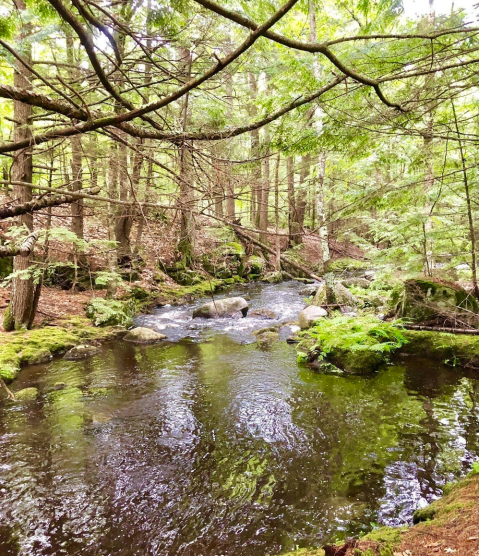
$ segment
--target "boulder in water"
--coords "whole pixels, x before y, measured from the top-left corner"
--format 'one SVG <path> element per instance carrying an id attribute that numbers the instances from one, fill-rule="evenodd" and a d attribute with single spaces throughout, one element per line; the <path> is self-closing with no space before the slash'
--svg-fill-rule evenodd
<path id="1" fill-rule="evenodd" d="M 80 345 L 72 348 L 64 355 L 64 359 L 69 360 L 80 360 L 98 354 L 100 350 L 98 347 L 89 345 Z"/>
<path id="2" fill-rule="evenodd" d="M 313 285 L 307 285 L 299 291 L 299 294 L 307 297 L 314 296 L 320 285 L 316 285 L 312 284 Z"/>
<path id="3" fill-rule="evenodd" d="M 232 317 L 241 313 L 244 318 L 247 315 L 249 307 L 247 302 L 244 298 L 238 297 L 231 298 L 228 298 L 216 300 L 206 304 L 194 310 L 193 314 L 193 318 L 199 318 Z"/>
<path id="4" fill-rule="evenodd" d="M 318 306 L 310 305 L 300 312 L 298 316 L 299 326 L 303 329 L 307 329 L 314 325 L 316 321 L 327 316 L 328 314 L 326 310 Z"/>
<path id="5" fill-rule="evenodd" d="M 276 314 L 272 310 L 261 308 L 253 311 L 249 313 L 249 316 L 266 319 L 272 319 L 274 320 L 278 318 Z"/>
<path id="6" fill-rule="evenodd" d="M 154 330 L 148 328 L 142 327 L 138 327 L 131 330 L 125 335 L 124 340 L 130 342 L 140 344 L 152 344 L 160 341 L 167 338 L 167 336 L 163 334 L 159 333 Z"/>

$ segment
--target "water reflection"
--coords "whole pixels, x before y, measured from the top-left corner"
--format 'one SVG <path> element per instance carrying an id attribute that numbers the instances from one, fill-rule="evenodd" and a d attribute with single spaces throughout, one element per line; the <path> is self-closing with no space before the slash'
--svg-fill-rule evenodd
<path id="1" fill-rule="evenodd" d="M 250 342 L 251 321 L 246 328 L 222 333 L 221 328 L 205 329 L 192 341 L 138 348 L 124 343 L 105 347 L 99 355 L 84 362 L 57 361 L 25 370 L 14 387 L 37 386 L 42 394 L 36 401 L 19 404 L 0 402 L 0 554 L 4 555 L 106 555 L 261 556 L 300 546 L 316 545 L 335 536 L 348 536 L 368 529 L 373 521 L 396 525 L 408 522 L 414 509 L 435 497 L 444 483 L 466 471 L 479 454 L 479 378 L 459 369 L 449 369 L 407 359 L 370 377 L 350 377 L 315 374 L 306 369 L 298 369 L 294 349 L 279 341 L 263 352 Z M 280 286 L 275 295 L 277 304 L 293 302 L 291 285 L 283 296 Z M 266 303 L 259 290 L 257 304 Z M 295 292 L 295 304 L 303 301 Z"/>

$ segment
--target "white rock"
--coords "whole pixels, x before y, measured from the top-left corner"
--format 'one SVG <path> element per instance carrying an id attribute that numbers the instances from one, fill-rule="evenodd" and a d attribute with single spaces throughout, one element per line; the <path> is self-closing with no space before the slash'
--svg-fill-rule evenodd
<path id="1" fill-rule="evenodd" d="M 310 305 L 300 312 L 298 316 L 299 325 L 301 329 L 305 329 L 309 328 L 318 320 L 328 315 L 327 311 L 320 307 Z"/>

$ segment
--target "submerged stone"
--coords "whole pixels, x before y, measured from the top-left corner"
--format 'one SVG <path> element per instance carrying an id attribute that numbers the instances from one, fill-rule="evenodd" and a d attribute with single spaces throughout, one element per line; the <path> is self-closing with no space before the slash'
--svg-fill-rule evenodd
<path id="1" fill-rule="evenodd" d="M 100 349 L 96 346 L 86 345 L 80 345 L 72 348 L 64 355 L 64 359 L 69 360 L 79 360 L 90 357 L 99 353 Z"/>
<path id="2" fill-rule="evenodd" d="M 129 342 L 141 344 L 152 344 L 160 341 L 167 338 L 167 336 L 163 334 L 159 333 L 154 330 L 144 327 L 138 327 L 126 332 L 128 333 L 124 336 L 124 340 Z"/>
<path id="3" fill-rule="evenodd" d="M 216 300 L 201 306 L 193 311 L 193 318 L 199 318 L 232 317 L 240 313 L 241 313 L 244 318 L 247 314 L 249 306 L 246 300 L 240 297 L 235 297 L 231 298 L 228 298 Z"/>
<path id="4" fill-rule="evenodd" d="M 15 399 L 18 401 L 30 401 L 35 399 L 38 397 L 39 393 L 38 389 L 34 387 L 30 387 L 18 391 L 14 393 Z"/>
<path id="5" fill-rule="evenodd" d="M 249 312 L 249 316 L 262 318 L 266 319 L 270 319 L 274 320 L 278 318 L 277 314 L 273 311 L 268 309 L 261 308 L 255 310 L 250 313 Z"/>

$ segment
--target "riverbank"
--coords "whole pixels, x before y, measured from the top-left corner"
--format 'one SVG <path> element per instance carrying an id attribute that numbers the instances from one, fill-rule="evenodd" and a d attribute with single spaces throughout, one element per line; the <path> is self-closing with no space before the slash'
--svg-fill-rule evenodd
<path id="1" fill-rule="evenodd" d="M 359 539 L 352 540 L 342 545 L 330 545 L 323 548 L 299 549 L 284 556 L 437 556 L 441 554 L 451 554 L 457 556 L 477 556 L 479 552 L 479 463 L 476 463 L 473 471 L 464 478 L 454 483 L 447 484 L 444 488 L 444 495 L 427 507 L 414 513 L 415 526 L 398 528 L 383 527 L 379 528 Z"/>
<path id="2" fill-rule="evenodd" d="M 95 300 L 103 300 L 104 296 L 95 290 L 79 293 L 74 293 L 52 288 L 43 288 L 43 304 L 34 329 L 9 332 L 0 331 L 0 379 L 9 384 L 16 378 L 24 365 L 44 363 L 76 346 L 87 343 L 97 346 L 122 336 L 128 327 L 120 324 L 113 326 L 95 326 L 86 315 L 88 305 Z M 121 301 L 125 303 L 131 302 L 136 313 L 147 312 L 156 306 L 170 304 L 174 305 L 183 304 L 222 291 L 238 282 L 233 279 L 212 279 L 212 280 L 189 286 L 183 286 L 175 284 L 165 284 L 160 288 L 149 290 L 137 286 L 123 292 Z"/>

